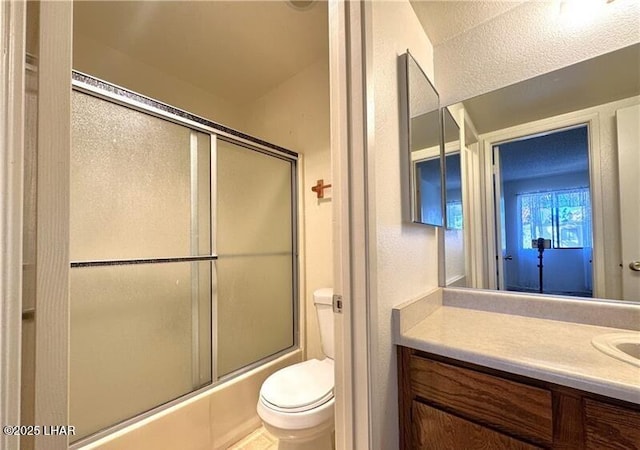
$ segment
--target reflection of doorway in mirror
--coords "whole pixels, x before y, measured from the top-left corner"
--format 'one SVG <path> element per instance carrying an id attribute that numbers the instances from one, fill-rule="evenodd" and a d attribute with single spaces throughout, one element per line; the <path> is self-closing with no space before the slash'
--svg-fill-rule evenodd
<path id="1" fill-rule="evenodd" d="M 500 289 L 525 292 L 541 292 L 549 294 L 591 297 L 593 293 L 592 266 L 592 205 L 590 191 L 588 126 L 582 125 L 568 129 L 534 135 L 502 143 L 493 147 L 493 154 L 495 169 L 496 230 L 500 243 L 497 259 L 503 263 L 498 266 L 498 284 Z M 550 241 L 550 248 L 544 251 L 544 259 L 540 260 L 536 242 L 540 238 Z"/>
<path id="2" fill-rule="evenodd" d="M 623 300 L 640 300 L 640 236 L 638 232 L 638 224 L 640 224 L 640 209 L 637 202 L 640 197 L 640 185 L 638 181 L 638 174 L 640 170 L 640 135 L 638 131 L 638 123 L 640 123 L 640 105 L 637 104 L 616 110 L 618 153 L 618 171 L 620 179 L 619 188 L 620 207 L 621 249 L 622 288 Z"/>

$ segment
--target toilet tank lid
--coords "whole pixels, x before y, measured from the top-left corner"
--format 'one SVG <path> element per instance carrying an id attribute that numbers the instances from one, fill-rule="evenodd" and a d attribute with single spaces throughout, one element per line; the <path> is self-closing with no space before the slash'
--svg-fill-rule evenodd
<path id="1" fill-rule="evenodd" d="M 314 304 L 320 304 L 331 305 L 333 301 L 333 288 L 321 288 L 314 291 L 313 295 L 314 299 Z"/>
<path id="2" fill-rule="evenodd" d="M 333 398 L 334 379 L 333 368 L 333 361 L 328 359 L 322 360 L 312 359 L 280 370 L 273 374 L 263 383 L 260 394 L 263 400 L 281 410 L 291 410 L 302 411 L 311 409 Z"/>

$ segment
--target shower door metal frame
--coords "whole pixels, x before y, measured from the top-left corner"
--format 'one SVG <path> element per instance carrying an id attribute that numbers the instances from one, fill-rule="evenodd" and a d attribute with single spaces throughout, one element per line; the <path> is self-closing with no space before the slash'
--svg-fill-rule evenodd
<path id="1" fill-rule="evenodd" d="M 119 422 L 75 442 L 69 448 L 74 450 L 103 438 L 115 432 L 207 391 L 238 376 L 300 348 L 300 317 L 298 245 L 298 181 L 297 172 L 298 154 L 292 151 L 190 113 L 75 70 L 72 73 L 72 89 L 79 92 L 173 123 L 210 136 L 211 152 L 210 165 L 211 215 L 211 251 L 210 255 L 164 258 L 146 258 L 121 260 L 75 261 L 70 262 L 70 268 L 97 266 L 164 263 L 173 262 L 188 262 L 211 261 L 211 382 L 203 386 L 123 421 Z M 216 152 L 218 139 L 273 157 L 289 162 L 291 167 L 292 291 L 292 299 L 293 341 L 292 345 L 223 376 L 218 376 L 216 368 L 217 342 L 216 334 L 217 305 L 218 301 L 216 292 L 213 288 L 217 281 L 216 260 L 218 259 L 214 226 L 216 215 L 217 192 L 215 178 L 217 166 Z M 193 158 L 193 141 L 190 150 Z M 191 245 L 192 252 L 194 243 L 192 238 Z"/>

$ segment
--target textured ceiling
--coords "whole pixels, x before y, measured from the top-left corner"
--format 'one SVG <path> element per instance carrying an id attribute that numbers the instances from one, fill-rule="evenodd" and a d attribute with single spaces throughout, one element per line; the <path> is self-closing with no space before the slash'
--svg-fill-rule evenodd
<path id="1" fill-rule="evenodd" d="M 468 0 L 464 1 L 444 0 L 437 1 L 419 0 L 410 0 L 416 14 L 431 42 L 435 46 L 469 30 L 506 12 L 522 3 L 522 0 L 502 1 L 490 1 Z"/>
<path id="2" fill-rule="evenodd" d="M 500 165 L 503 182 L 563 175 L 574 173 L 588 173 L 589 169 L 588 158 L 588 139 L 586 126 L 507 143 L 500 145 Z M 543 180 L 540 186 L 544 186 Z"/>
<path id="3" fill-rule="evenodd" d="M 74 34 L 80 38 L 85 36 L 122 52 L 138 60 L 223 98 L 242 103 L 259 97 L 328 53 L 327 3 L 321 0 L 306 8 L 295 8 L 283 1 L 237 1 L 114 1 L 110 2 L 78 1 L 74 2 Z"/>
<path id="4" fill-rule="evenodd" d="M 447 92 L 449 86 L 455 86 L 455 80 L 469 79 L 466 84 L 471 87 L 496 85 L 500 77 L 512 78 L 522 76 L 524 66 L 533 72 L 544 73 L 541 69 L 548 53 L 559 52 L 564 59 L 563 48 L 570 55 L 571 45 L 596 49 L 610 44 L 613 29 L 608 24 L 616 22 L 616 17 L 624 17 L 630 26 L 622 37 L 639 40 L 638 2 L 621 1 L 602 6 L 598 12 L 600 16 L 581 26 L 569 23 L 566 16 L 558 15 L 558 5 L 550 2 L 504 1 L 438 1 L 412 0 L 411 4 L 434 46 L 437 86 L 444 104 L 451 98 L 465 98 L 462 88 Z M 640 45 L 634 44 L 590 59 L 514 84 L 465 100 L 464 104 L 478 132 L 483 133 L 605 103 L 640 94 Z M 581 40 L 589 41 L 589 45 L 578 45 Z M 468 75 L 475 70 L 478 76 Z M 455 59 L 455 64 L 449 64 L 451 58 Z"/>
<path id="5" fill-rule="evenodd" d="M 589 59 L 640 42 L 640 2 L 636 0 L 617 0 L 613 2 L 589 2 L 595 9 L 589 10 L 585 7 L 585 16 L 563 13 L 558 1 L 526 1 L 505 12 L 435 46 L 434 59 L 436 87 L 444 104 L 450 104 Z"/>

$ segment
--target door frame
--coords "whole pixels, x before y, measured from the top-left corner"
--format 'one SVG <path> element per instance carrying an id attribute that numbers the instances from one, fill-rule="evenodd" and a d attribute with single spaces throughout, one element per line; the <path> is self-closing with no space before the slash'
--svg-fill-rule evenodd
<path id="1" fill-rule="evenodd" d="M 640 277 L 639 272 L 631 272 L 629 264 L 640 256 L 636 252 L 638 248 L 638 239 L 636 226 L 640 221 L 640 214 L 637 208 L 637 198 L 634 198 L 634 191 L 628 192 L 624 187 L 638 183 L 634 178 L 633 168 L 637 167 L 639 156 L 634 150 L 635 144 L 628 140 L 632 139 L 639 140 L 637 125 L 638 117 L 640 117 L 640 103 L 618 108 L 615 113 L 616 121 L 615 129 L 618 145 L 618 172 L 620 181 L 618 188 L 620 203 L 620 231 L 621 241 L 625 243 L 621 248 L 622 273 L 621 278 L 621 295 L 622 300 L 635 301 L 640 300 L 640 293 L 637 288 Z M 629 134 L 634 137 L 623 138 Z M 634 156 L 637 161 L 632 161 Z"/>
<path id="2" fill-rule="evenodd" d="M 505 258 L 502 249 L 502 236 L 504 229 L 504 218 L 501 209 L 496 206 L 498 205 L 502 206 L 503 197 L 502 186 L 502 182 L 501 163 L 499 155 L 500 151 L 499 149 L 500 145 L 495 145 L 491 147 L 492 169 L 492 173 L 493 177 L 492 181 L 493 191 L 494 221 L 495 227 L 493 235 L 495 236 L 496 241 L 495 245 L 497 281 L 497 289 L 501 290 L 505 290 L 504 262 Z M 500 220 L 497 220 L 499 215 Z"/>
<path id="3" fill-rule="evenodd" d="M 484 215 L 487 232 L 485 238 L 485 262 L 489 279 L 489 289 L 497 289 L 497 261 L 495 257 L 500 251 L 498 238 L 495 234 L 496 226 L 496 212 L 494 202 L 493 175 L 493 147 L 502 143 L 540 134 L 553 132 L 586 124 L 588 131 L 590 192 L 592 205 L 592 231 L 593 249 L 592 264 L 593 298 L 605 298 L 605 282 L 604 241 L 603 236 L 604 224 L 602 198 L 601 164 L 599 114 L 594 112 L 586 113 L 582 111 L 578 111 L 515 126 L 484 134 L 479 137 L 482 143 L 484 161 L 485 209 Z"/>
<path id="4" fill-rule="evenodd" d="M 68 288 L 69 262 L 68 251 L 69 173 L 72 6 L 71 0 L 58 2 L 39 2 L 39 53 L 37 62 L 38 72 L 38 170 L 37 179 L 38 199 L 37 209 L 36 322 L 36 350 L 35 397 L 36 407 L 34 424 L 68 425 Z M 27 26 L 26 5 L 24 1 L 0 2 L 1 35 L 3 55 L 1 66 L 2 146 L 8 150 L 1 153 L 0 160 L 2 183 L 0 189 L 0 214 L 3 234 L 0 243 L 2 283 L 0 322 L 2 329 L 0 339 L 2 374 L 0 386 L 0 421 L 4 425 L 20 425 L 20 379 L 22 312 L 22 234 L 24 143 L 24 110 Z M 69 436 L 44 436 L 40 434 L 34 438 L 35 450 L 67 450 Z M 18 450 L 20 437 L 4 435 L 0 436 L 0 446 L 9 450 Z"/>
<path id="5" fill-rule="evenodd" d="M 35 424 L 53 424 L 74 425 L 68 423 L 69 321 L 69 228 L 71 105 L 72 35 L 73 3 L 66 0 L 59 2 L 40 1 L 39 7 L 38 103 L 37 200 L 36 329 Z M 66 450 L 68 446 L 68 436 L 49 436 L 37 435 L 35 439 L 35 450 Z"/>
<path id="6" fill-rule="evenodd" d="M 331 153 L 333 185 L 333 229 L 334 292 L 342 297 L 342 309 L 334 315 L 335 333 L 335 434 L 337 450 L 363 449 L 372 448 L 369 366 L 369 320 L 369 287 L 370 283 L 368 238 L 369 234 L 367 199 L 367 107 L 367 90 L 373 88 L 366 83 L 367 64 L 372 64 L 365 51 L 367 37 L 372 35 L 366 29 L 371 23 L 371 9 L 367 2 L 346 2 L 342 0 L 329 0 L 329 30 Z"/>
<path id="7" fill-rule="evenodd" d="M 26 1 L 3 2 L 0 5 L 0 47 L 2 54 L 0 61 L 0 75 L 2 79 L 0 86 L 0 183 L 0 396 L 0 425 L 20 425 L 21 348 L 22 282 L 23 184 L 24 152 L 24 110 L 26 54 Z M 2 433 L 0 437 L 0 449 L 19 450 L 20 437 Z"/>

